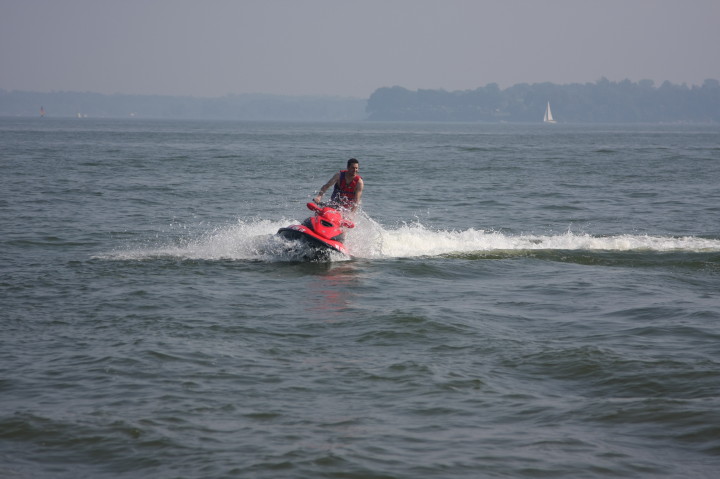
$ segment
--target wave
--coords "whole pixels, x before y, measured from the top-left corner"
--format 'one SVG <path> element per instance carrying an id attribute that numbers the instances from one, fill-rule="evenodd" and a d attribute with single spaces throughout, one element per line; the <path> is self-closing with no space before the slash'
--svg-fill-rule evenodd
<path id="1" fill-rule="evenodd" d="M 520 252 L 535 251 L 640 252 L 720 252 L 720 240 L 691 236 L 679 237 L 624 234 L 596 236 L 584 233 L 574 233 L 570 231 L 556 235 L 539 235 L 531 234 L 511 235 L 493 231 L 477 230 L 472 228 L 460 231 L 432 231 L 419 224 L 400 227 L 395 230 L 385 230 L 384 236 L 383 252 L 389 256 L 405 257 L 420 256 L 431 256 L 462 253 L 513 251 Z"/>
<path id="2" fill-rule="evenodd" d="M 672 252 L 711 253 L 720 252 L 720 239 L 691 236 L 660 236 L 631 234 L 595 235 L 568 231 L 558 235 L 521 234 L 517 235 L 472 228 L 461 230 L 439 230 L 429 228 L 419 223 L 403 224 L 396 227 L 383 226 L 362 213 L 356 219 L 356 227 L 346 233 L 346 244 L 355 257 L 366 259 L 427 257 L 475 254 L 497 254 L 511 256 L 529 252 L 554 251 L 605 252 Z M 121 260 L 141 260 L 167 257 L 176 259 L 207 260 L 291 261 L 300 259 L 301 255 L 296 246 L 275 236 L 279 228 L 299 221 L 295 220 L 281 220 L 275 221 L 255 219 L 251 220 L 240 220 L 235 224 L 164 241 L 160 238 L 151 244 L 127 246 L 112 252 L 96 256 L 96 258 Z M 343 260 L 339 254 L 334 260 Z"/>

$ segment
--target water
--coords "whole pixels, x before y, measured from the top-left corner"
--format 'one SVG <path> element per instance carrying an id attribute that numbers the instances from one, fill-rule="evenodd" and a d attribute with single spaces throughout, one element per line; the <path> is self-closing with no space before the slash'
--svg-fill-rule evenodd
<path id="1" fill-rule="evenodd" d="M 254 478 L 715 477 L 720 467 L 720 170 L 720 127 L 714 126 L 403 124 L 297 124 L 43 119 L 0 119 L 0 322 L 0 476 L 14 478 L 250 477 Z M 301 262 L 271 235 L 279 228 L 305 218 L 304 202 L 351 156 L 358 157 L 366 186 L 363 211 L 347 240 L 356 257 L 321 263 Z"/>

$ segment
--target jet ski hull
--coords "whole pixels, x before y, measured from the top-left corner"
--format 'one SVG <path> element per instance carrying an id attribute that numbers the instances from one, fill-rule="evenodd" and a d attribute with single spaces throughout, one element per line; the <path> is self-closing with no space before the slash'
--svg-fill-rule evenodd
<path id="1" fill-rule="evenodd" d="M 308 218 L 301 224 L 292 225 L 279 229 L 277 235 L 287 240 L 303 243 L 305 247 L 305 258 L 311 260 L 329 261 L 332 251 L 338 252 L 349 257 L 350 255 L 343 242 L 344 234 L 343 228 L 354 228 L 353 222 L 343 217 L 341 213 L 332 207 L 318 205 L 314 203 L 307 203 L 308 209 L 315 212 L 314 216 Z"/>
<path id="2" fill-rule="evenodd" d="M 302 225 L 293 225 L 279 229 L 277 235 L 289 241 L 297 241 L 303 243 L 307 248 L 307 259 L 317 261 L 328 261 L 332 252 L 338 252 L 349 257 L 350 255 L 343 243 L 339 241 L 323 238 L 307 227 Z"/>

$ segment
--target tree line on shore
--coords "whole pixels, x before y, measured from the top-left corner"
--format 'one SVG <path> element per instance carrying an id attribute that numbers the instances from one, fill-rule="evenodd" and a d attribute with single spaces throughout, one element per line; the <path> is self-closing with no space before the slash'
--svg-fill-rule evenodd
<path id="1" fill-rule="evenodd" d="M 555 119 L 562 123 L 622 122 L 669 123 L 720 123 L 720 82 L 710 78 L 698 86 L 677 85 L 666 81 L 657 87 L 652 80 L 612 82 L 604 78 L 594 83 L 560 85 L 551 83 L 519 84 L 503 89 L 494 83 L 473 90 L 453 91 L 421 89 L 414 91 L 399 86 L 379 88 L 367 99 L 321 96 L 316 97 L 248 94 L 210 98 L 151 95 L 108 95 L 95 93 L 55 92 L 46 93 L 0 90 L 0 116 L 98 117 L 111 118 L 135 117 L 142 118 L 295 121 L 446 121 L 469 122 L 537 122 L 542 120 L 546 105 L 550 101 Z"/>
<path id="2" fill-rule="evenodd" d="M 603 78 L 595 83 L 558 85 L 550 83 L 518 84 L 503 90 L 495 83 L 473 90 L 460 91 L 428 90 L 411 91 L 399 86 L 382 88 L 375 91 L 368 100 L 367 111 L 369 120 L 398 121 L 426 121 L 537 122 L 542 120 L 547 102 L 551 103 L 554 117 L 557 121 L 574 123 L 589 122 L 629 122 L 666 123 L 689 122 L 714 123 L 720 122 L 720 83 L 713 79 L 705 80 L 701 86 L 676 85 L 666 81 L 657 88 L 652 80 L 642 80 L 637 83 L 626 80 L 615 83 Z"/>

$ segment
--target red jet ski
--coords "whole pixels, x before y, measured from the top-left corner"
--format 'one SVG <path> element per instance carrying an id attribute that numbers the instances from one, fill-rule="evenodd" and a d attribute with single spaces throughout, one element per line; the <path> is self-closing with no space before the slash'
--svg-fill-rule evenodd
<path id="1" fill-rule="evenodd" d="M 305 220 L 302 224 L 279 228 L 277 235 L 287 240 L 302 242 L 309 247 L 306 257 L 311 260 L 329 260 L 331 251 L 336 251 L 348 256 L 351 256 L 343 243 L 344 237 L 344 228 L 354 228 L 354 223 L 344 218 L 338 210 L 329 206 L 323 206 L 310 202 L 306 204 L 309 210 L 315 211 L 315 215 Z"/>

